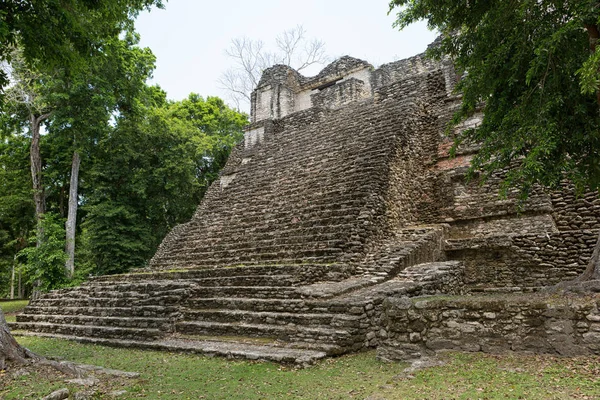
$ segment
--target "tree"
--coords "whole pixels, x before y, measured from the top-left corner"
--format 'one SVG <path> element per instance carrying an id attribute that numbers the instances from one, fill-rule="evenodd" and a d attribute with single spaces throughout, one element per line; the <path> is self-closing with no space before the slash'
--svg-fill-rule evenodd
<path id="1" fill-rule="evenodd" d="M 290 66 L 298 71 L 302 71 L 311 66 L 317 64 L 325 65 L 330 59 L 325 52 L 325 44 L 320 40 L 306 38 L 306 31 L 300 24 L 297 27 L 285 31 L 275 38 L 275 52 L 268 51 L 262 41 L 250 39 L 246 37 L 233 39 L 226 53 L 234 62 L 234 66 L 223 73 L 219 81 L 223 89 L 227 90 L 239 110 L 241 105 L 247 108 L 250 103 L 250 94 L 256 87 L 264 70 L 276 64 L 282 64 Z"/>
<path id="2" fill-rule="evenodd" d="M 133 20 L 141 10 L 149 9 L 153 6 L 162 7 L 162 0 L 25 0 L 21 1 L 7 0 L 0 0 L 0 60 L 11 60 L 12 50 L 18 45 L 24 49 L 24 57 L 30 65 L 35 64 L 38 68 L 53 71 L 58 68 L 69 69 L 76 69 L 89 58 L 101 50 L 105 40 L 117 36 L 121 31 L 133 28 Z M 8 74 L 0 70 L 0 89 L 4 88 L 8 82 Z"/>
<path id="3" fill-rule="evenodd" d="M 167 114 L 171 129 L 180 131 L 190 139 L 194 146 L 195 175 L 200 185 L 200 196 L 203 196 L 205 191 L 218 176 L 219 171 L 224 167 L 230 153 L 234 146 L 243 139 L 243 128 L 248 122 L 247 115 L 233 110 L 226 105 L 222 99 L 210 96 L 205 99 L 192 92 L 187 99 L 169 104 Z"/>
<path id="4" fill-rule="evenodd" d="M 74 274 L 75 239 L 78 199 L 79 172 L 82 160 L 80 152 L 89 150 L 109 128 L 110 120 L 116 115 L 121 114 L 132 108 L 132 104 L 137 101 L 138 93 L 146 89 L 145 82 L 153 70 L 155 58 L 149 49 L 138 48 L 139 36 L 132 32 L 126 32 L 121 37 L 107 39 L 101 51 L 89 59 L 87 64 L 74 71 L 57 70 L 51 75 L 26 64 L 19 50 L 15 49 L 10 66 L 13 84 L 7 91 L 5 109 L 14 110 L 9 117 L 17 121 L 25 115 L 29 121 L 29 131 L 32 137 L 31 160 L 37 221 L 40 222 L 46 209 L 46 201 L 51 193 L 46 192 L 54 187 L 60 190 L 58 197 L 60 215 L 66 218 L 66 247 L 67 257 L 65 268 L 69 277 Z M 40 123 L 45 117 L 47 134 L 44 138 L 44 146 L 53 146 L 52 151 L 40 151 Z M 42 184 L 42 152 L 54 160 L 44 167 L 44 179 L 51 182 Z M 70 175 L 65 167 L 67 158 L 70 168 Z M 61 153 L 71 153 L 68 157 Z"/>
<path id="5" fill-rule="evenodd" d="M 26 363 L 29 356 L 25 348 L 21 347 L 11 335 L 2 310 L 0 310 L 0 370 L 5 370 L 8 362 L 23 364 Z"/>
<path id="6" fill-rule="evenodd" d="M 480 0 L 392 0 L 390 10 L 400 7 L 396 25 L 402 28 L 417 20 L 427 20 L 430 28 L 439 30 L 442 34 L 439 45 L 430 51 L 435 56 L 449 56 L 463 74 L 457 88 L 462 94 L 462 105 L 452 121 L 456 124 L 483 107 L 484 118 L 481 126 L 461 132 L 456 139 L 455 147 L 464 142 L 481 143 L 481 149 L 472 162 L 471 171 L 482 171 L 484 178 L 499 169 L 511 167 L 501 188 L 519 187 L 524 197 L 536 183 L 553 189 L 566 177 L 580 190 L 598 190 L 600 186 L 600 52 L 596 52 L 600 22 L 600 2 L 596 0 L 550 0 L 546 1 L 530 0 L 495 1 Z M 600 283 L 600 235 L 588 267 L 578 279 L 579 285 L 590 286 Z"/>
<path id="7" fill-rule="evenodd" d="M 64 220 L 52 213 L 46 213 L 44 217 L 40 222 L 42 228 L 30 239 L 36 246 L 31 246 L 21 250 L 18 256 L 26 259 L 26 276 L 29 284 L 35 286 L 37 290 L 46 291 L 58 287 L 62 284 L 66 283 L 68 277 L 68 272 L 64 268 L 66 256 L 65 250 L 65 235 Z"/>
<path id="8" fill-rule="evenodd" d="M 108 131 L 110 121 L 113 116 L 127 112 L 139 98 L 139 94 L 146 89 L 146 81 L 154 70 L 155 58 L 150 49 L 137 47 L 140 36 L 132 32 L 126 32 L 122 40 L 117 37 L 107 40 L 101 53 L 91 59 L 92 63 L 67 79 L 64 91 L 64 101 L 56 110 L 49 133 L 65 136 L 72 150 L 72 156 L 69 180 L 68 210 L 66 224 L 66 249 L 67 257 L 65 268 L 69 276 L 73 276 L 75 268 L 75 239 L 78 204 L 79 171 L 81 164 L 81 152 L 93 146 Z"/>
<path id="9" fill-rule="evenodd" d="M 203 98 L 195 94 L 180 102 L 167 102 L 165 93 L 158 88 L 149 87 L 131 112 L 120 117 L 113 132 L 99 142 L 94 164 L 86 185 L 90 188 L 84 208 L 86 214 L 83 224 L 87 247 L 92 259 L 94 274 L 120 273 L 145 265 L 169 230 L 178 224 L 189 220 L 208 186 L 217 176 L 232 148 L 243 136 L 242 129 L 247 123 L 247 117 L 227 107 L 221 99 L 215 97 Z"/>
<path id="10" fill-rule="evenodd" d="M 29 170 L 29 142 L 28 138 L 4 127 L 3 133 L 6 137 L 0 140 L 0 266 L 1 276 L 0 281 L 2 285 L 0 296 L 14 298 L 16 286 L 18 298 L 23 294 L 22 286 L 18 284 L 20 274 L 16 257 L 17 253 L 27 246 L 27 241 L 35 226 L 34 211 L 34 205 L 31 193 L 31 176 Z"/>
<path id="11" fill-rule="evenodd" d="M 14 48 L 11 53 L 10 74 L 13 84 L 7 91 L 7 111 L 16 119 L 20 118 L 28 120 L 31 139 L 30 152 L 30 161 L 33 193 L 36 220 L 39 224 L 45 211 L 45 202 L 44 189 L 42 183 L 42 161 L 40 152 L 41 126 L 51 115 L 52 107 L 50 99 L 55 87 L 54 77 L 44 75 L 28 65 L 20 49 Z"/>
<path id="12" fill-rule="evenodd" d="M 100 52 L 107 38 L 117 37 L 124 28 L 132 27 L 134 18 L 141 9 L 147 9 L 153 5 L 162 6 L 161 0 L 26 0 L 20 1 L 0 0 L 0 61 L 12 61 L 13 49 L 20 45 L 23 50 L 25 64 L 34 70 L 52 73 L 57 70 L 69 71 L 79 69 L 92 56 Z M 10 335 L 3 316 L 0 311 L 0 360 L 22 360 L 22 351 Z M 41 175 L 37 159 L 32 159 L 32 175 L 37 214 L 42 216 L 44 209 L 41 187 L 36 181 Z M 48 117 L 46 111 L 39 111 L 31 121 L 32 133 L 37 140 L 32 140 L 32 154 L 36 154 L 38 143 L 35 128 Z M 4 70 L 0 70 L 0 106 L 2 106 L 4 89 L 8 83 L 8 73 Z"/>

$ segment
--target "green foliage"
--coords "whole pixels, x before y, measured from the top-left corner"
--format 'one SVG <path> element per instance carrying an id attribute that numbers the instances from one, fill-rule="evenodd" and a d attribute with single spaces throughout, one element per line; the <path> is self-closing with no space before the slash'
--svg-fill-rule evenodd
<path id="1" fill-rule="evenodd" d="M 7 296 L 12 269 L 15 264 L 15 254 L 27 245 L 27 240 L 35 225 L 33 215 L 34 209 L 31 191 L 31 184 L 28 158 L 29 142 L 25 136 L 12 135 L 0 140 L 0 297 Z"/>
<path id="2" fill-rule="evenodd" d="M 190 218 L 209 184 L 217 177 L 235 143 L 240 140 L 247 117 L 230 109 L 217 97 L 203 98 L 195 94 L 180 102 L 168 102 L 164 90 L 146 84 L 154 69 L 155 57 L 149 49 L 138 47 L 139 36 L 132 31 L 132 17 L 141 9 L 161 2 L 156 0 L 85 1 L 81 2 L 41 0 L 11 4 L 0 13 L 0 34 L 9 39 L 0 45 L 0 59 L 10 59 L 16 83 L 7 89 L 0 117 L 0 136 L 3 140 L 0 158 L 0 217 L 0 293 L 5 288 L 14 263 L 14 255 L 25 246 L 34 223 L 31 183 L 27 153 L 30 142 L 29 118 L 33 115 L 49 114 L 44 126 L 46 134 L 41 137 L 42 181 L 47 211 L 64 218 L 67 213 L 72 157 L 76 151 L 82 160 L 79 178 L 75 270 L 75 278 L 68 283 L 58 274 L 59 254 L 58 231 L 47 229 L 38 249 L 27 249 L 21 256 L 27 263 L 27 280 L 45 279 L 45 288 L 82 282 L 88 275 L 125 272 L 132 268 L 145 266 L 162 239 L 170 229 Z M 46 17 L 52 19 L 32 33 L 27 25 L 34 20 L 41 24 Z M 52 41 L 31 43 L 32 36 L 45 33 Z M 34 61 L 47 56 L 46 65 Z M 57 19 L 63 24 L 55 31 Z M 53 215 L 47 223 L 57 220 Z"/>
<path id="3" fill-rule="evenodd" d="M 24 266 L 25 275 L 28 283 L 40 282 L 39 290 L 46 291 L 60 287 L 65 284 L 67 280 L 64 267 L 66 256 L 64 251 L 65 245 L 65 239 L 64 220 L 51 213 L 46 213 L 40 224 L 35 235 L 30 238 L 31 246 L 20 251 L 18 255 Z"/>
<path id="4" fill-rule="evenodd" d="M 44 173 L 44 179 L 51 182 L 46 191 L 49 209 L 65 216 L 72 158 L 75 151 L 80 154 L 82 161 L 82 173 L 80 177 L 80 192 L 85 196 L 86 174 L 94 160 L 97 144 L 111 133 L 111 124 L 116 115 L 127 113 L 134 109 L 141 95 L 146 89 L 145 81 L 149 78 L 154 67 L 155 57 L 149 49 L 136 47 L 140 38 L 134 33 L 126 33 L 124 39 L 114 38 L 106 41 L 103 54 L 95 57 L 94 62 L 78 74 L 65 76 L 62 99 L 54 103 L 54 111 L 47 127 L 48 134 L 43 139 L 42 147 L 43 157 L 46 162 Z"/>
<path id="5" fill-rule="evenodd" d="M 29 301 L 27 300 L 15 300 L 13 301 L 6 301 L 0 302 L 0 309 L 5 315 L 7 314 L 11 314 L 20 312 L 28 305 Z"/>
<path id="6" fill-rule="evenodd" d="M 180 102 L 167 103 L 164 99 L 164 94 L 156 88 L 148 88 L 130 112 L 120 117 L 114 130 L 97 144 L 94 162 L 90 177 L 85 185 L 90 189 L 84 209 L 86 216 L 83 224 L 88 245 L 95 263 L 94 274 L 125 272 L 132 268 L 145 266 L 166 233 L 176 225 L 189 220 L 206 189 L 223 166 L 232 147 L 242 136 L 242 128 L 247 122 L 246 116 L 230 109 L 218 98 L 210 97 L 206 100 L 195 94 Z"/>
<path id="7" fill-rule="evenodd" d="M 441 31 L 442 37 L 440 45 L 430 52 L 437 56 L 450 56 L 459 71 L 465 71 L 457 89 L 463 94 L 462 107 L 455 117 L 454 123 L 466 119 L 483 106 L 484 120 L 480 127 L 462 133 L 456 139 L 458 144 L 466 141 L 482 143 L 482 148 L 472 162 L 472 171 L 482 170 L 487 177 L 495 171 L 512 166 L 504 181 L 504 189 L 514 186 L 519 187 L 524 195 L 536 184 L 552 187 L 565 178 L 572 180 L 579 189 L 600 187 L 600 112 L 596 95 L 600 78 L 598 53 L 591 52 L 590 37 L 585 27 L 591 25 L 597 27 L 599 23 L 600 5 L 596 0 L 553 1 L 519 0 L 509 1 L 393 0 L 390 8 L 401 7 L 396 24 L 402 28 L 415 21 L 425 19 L 431 28 Z"/>
<path id="8" fill-rule="evenodd" d="M 171 103 L 168 108 L 168 114 L 171 129 L 189 137 L 195 149 L 196 169 L 196 175 L 202 179 L 203 191 L 216 179 L 219 171 L 223 168 L 234 145 L 243 138 L 243 128 L 248 122 L 247 116 L 227 107 L 219 97 L 209 97 L 205 100 L 199 95 L 193 93 L 180 102 Z"/>
<path id="9" fill-rule="evenodd" d="M 24 49 L 25 60 L 30 64 L 47 71 L 52 71 L 58 68 L 73 70 L 84 67 L 90 58 L 102 53 L 107 39 L 115 37 L 122 31 L 133 28 L 133 21 L 138 12 L 156 5 L 162 7 L 161 0 L 28 0 L 22 1 L 0 0 L 0 60 L 11 59 L 11 49 L 18 44 Z M 0 71 L 0 89 L 5 87 L 7 75 Z"/>
<path id="10" fill-rule="evenodd" d="M 127 271 L 132 268 L 145 266 L 150 253 L 149 242 L 152 236 L 143 217 L 130 207 L 116 203 L 106 198 L 105 200 L 87 207 L 87 216 L 83 225 L 84 242 L 88 245 L 83 249 L 91 255 L 92 268 L 91 272 L 96 275 L 113 274 Z"/>

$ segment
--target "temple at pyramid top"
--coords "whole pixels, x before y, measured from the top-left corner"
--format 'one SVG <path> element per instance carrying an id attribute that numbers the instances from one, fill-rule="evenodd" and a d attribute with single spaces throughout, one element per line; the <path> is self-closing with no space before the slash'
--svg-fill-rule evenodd
<path id="1" fill-rule="evenodd" d="M 265 70 L 257 86 L 251 96 L 251 122 L 255 123 L 267 119 L 278 119 L 295 112 L 301 111 L 313 107 L 324 107 L 333 108 L 342 106 L 350 102 L 373 96 L 375 89 L 407 76 L 414 75 L 425 72 L 440 65 L 421 57 L 416 57 L 388 64 L 376 69 L 368 62 L 348 56 L 344 56 L 331 63 L 317 75 L 313 77 L 305 77 L 289 66 L 283 65 L 276 65 Z"/>

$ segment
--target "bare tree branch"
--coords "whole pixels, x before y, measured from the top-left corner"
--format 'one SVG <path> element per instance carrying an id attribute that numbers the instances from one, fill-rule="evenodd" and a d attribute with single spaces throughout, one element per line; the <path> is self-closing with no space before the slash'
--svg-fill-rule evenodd
<path id="1" fill-rule="evenodd" d="M 251 91 L 257 86 L 264 70 L 276 64 L 284 64 L 301 71 L 315 64 L 325 65 L 330 60 L 326 54 L 324 41 L 315 39 L 307 40 L 306 31 L 303 26 L 299 25 L 294 28 L 285 31 L 275 38 L 275 52 L 267 51 L 265 44 L 259 40 L 253 40 L 246 37 L 238 38 L 232 40 L 229 48 L 225 50 L 226 55 L 232 59 L 234 65 L 223 73 L 218 81 L 222 88 L 226 90 L 238 109 L 243 108 L 249 109 Z"/>
<path id="2" fill-rule="evenodd" d="M 49 112 L 49 105 L 47 104 L 45 96 L 40 95 L 37 89 L 41 84 L 40 79 L 40 74 L 34 69 L 29 67 L 26 62 L 21 50 L 15 47 L 11 53 L 11 62 L 2 65 L 2 69 L 7 75 L 9 79 L 9 84 L 5 91 L 5 101 L 8 106 L 13 109 L 20 107 L 26 108 L 30 115 L 42 115 Z M 48 117 L 41 119 L 42 121 Z"/>
<path id="3" fill-rule="evenodd" d="M 323 64 L 328 61 L 329 61 L 329 57 L 325 54 L 325 43 L 320 40 L 314 39 L 306 45 L 304 49 L 304 62 L 298 66 L 297 70 L 300 71 L 311 66 L 315 64 Z"/>

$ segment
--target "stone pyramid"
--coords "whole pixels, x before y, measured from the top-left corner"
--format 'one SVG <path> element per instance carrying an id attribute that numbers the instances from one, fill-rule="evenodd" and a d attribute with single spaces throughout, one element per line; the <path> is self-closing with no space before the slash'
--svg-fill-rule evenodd
<path id="1" fill-rule="evenodd" d="M 498 176 L 482 186 L 465 180 L 466 167 L 477 147 L 459 149 L 457 158 L 449 158 L 450 139 L 446 135 L 446 126 L 461 99 L 452 93 L 457 77 L 450 63 L 431 61 L 422 55 L 373 68 L 368 62 L 342 56 L 313 78 L 304 77 L 289 67 L 279 65 L 266 70 L 252 97 L 251 124 L 247 127 L 245 138 L 233 151 L 219 179 L 210 188 L 191 221 L 171 230 L 146 269 L 122 275 L 98 277 L 77 288 L 54 291 L 32 302 L 12 326 L 27 333 L 98 343 L 307 364 L 320 358 L 377 346 L 387 334 L 380 324 L 382 304 L 387 298 L 474 292 L 531 291 L 575 275 L 584 269 L 600 225 L 600 202 L 594 193 L 577 200 L 567 182 L 561 192 L 535 192 L 519 214 L 514 198 L 498 199 Z M 457 129 L 465 129 L 481 122 L 478 114 Z"/>

